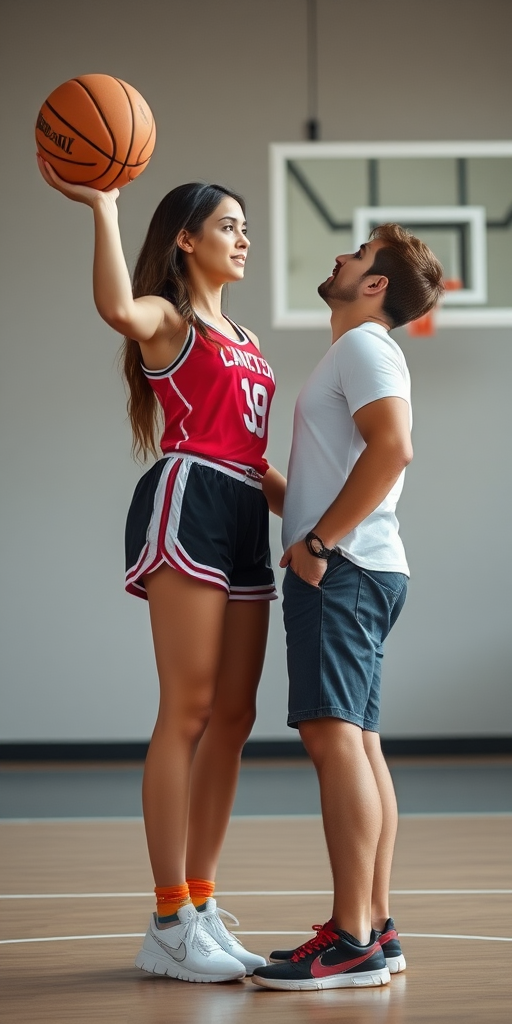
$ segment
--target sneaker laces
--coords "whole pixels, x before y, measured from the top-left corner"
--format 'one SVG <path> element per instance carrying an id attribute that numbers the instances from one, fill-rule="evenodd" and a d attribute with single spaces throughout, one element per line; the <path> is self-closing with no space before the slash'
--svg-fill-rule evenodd
<path id="1" fill-rule="evenodd" d="M 306 956 L 330 945 L 339 939 L 338 935 L 332 928 L 331 921 L 323 925 L 312 925 L 313 930 L 317 932 L 314 937 L 296 949 L 291 959 L 294 963 Z"/>
<path id="2" fill-rule="evenodd" d="M 231 920 L 235 926 L 239 926 L 240 922 L 233 914 L 217 906 L 215 909 L 203 912 L 203 917 L 207 917 L 213 931 L 225 941 L 226 934 L 232 942 L 238 942 L 237 938 L 226 928 L 222 920 L 220 920 L 220 915 Z"/>
<path id="3" fill-rule="evenodd" d="M 217 947 L 215 941 L 202 926 L 200 917 L 196 914 L 183 924 L 182 938 L 187 940 L 191 946 L 196 946 L 200 951 L 206 955 L 211 954 Z"/>

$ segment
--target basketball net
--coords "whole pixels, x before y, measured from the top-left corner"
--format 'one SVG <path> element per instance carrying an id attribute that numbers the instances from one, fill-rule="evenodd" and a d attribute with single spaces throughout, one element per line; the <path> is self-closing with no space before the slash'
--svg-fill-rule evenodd
<path id="1" fill-rule="evenodd" d="M 439 304 L 435 304 L 437 305 L 427 313 L 406 325 L 406 328 L 409 335 L 414 337 L 421 336 L 433 336 L 436 332 L 436 315 Z M 445 291 L 459 290 L 462 286 L 462 280 L 453 278 L 451 279 L 445 279 L 444 283 Z"/>

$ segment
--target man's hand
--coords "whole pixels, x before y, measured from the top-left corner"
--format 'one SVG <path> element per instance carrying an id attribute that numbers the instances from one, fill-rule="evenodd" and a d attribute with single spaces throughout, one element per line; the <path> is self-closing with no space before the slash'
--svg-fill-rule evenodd
<path id="1" fill-rule="evenodd" d="M 311 585 L 318 587 L 325 573 L 327 566 L 327 560 L 318 558 L 310 554 L 303 540 L 296 543 L 286 550 L 280 561 L 280 566 L 284 568 L 289 566 L 295 574 Z"/>

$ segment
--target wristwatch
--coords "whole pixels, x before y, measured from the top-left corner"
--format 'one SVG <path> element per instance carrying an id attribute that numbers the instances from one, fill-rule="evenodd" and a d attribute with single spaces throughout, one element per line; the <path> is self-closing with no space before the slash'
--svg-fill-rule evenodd
<path id="1" fill-rule="evenodd" d="M 317 558 L 328 559 L 334 552 L 336 548 L 325 548 L 322 539 L 311 530 L 304 539 L 306 545 L 310 554 Z"/>

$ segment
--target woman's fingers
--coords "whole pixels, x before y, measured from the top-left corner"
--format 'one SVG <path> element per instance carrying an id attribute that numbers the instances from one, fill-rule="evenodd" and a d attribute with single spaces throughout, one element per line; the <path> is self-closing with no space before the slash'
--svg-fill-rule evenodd
<path id="1" fill-rule="evenodd" d="M 81 202 L 91 206 L 98 197 L 99 191 L 87 185 L 77 184 L 65 182 L 56 172 L 52 166 L 38 153 L 37 158 L 39 169 L 43 177 L 47 184 L 59 191 L 71 200 Z M 119 189 L 115 188 L 106 193 L 114 201 L 119 197 Z"/>

